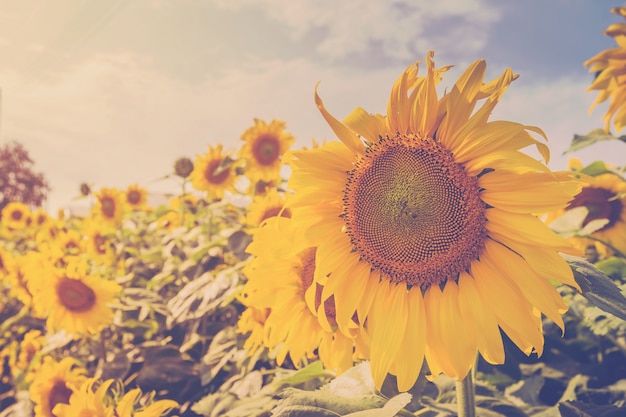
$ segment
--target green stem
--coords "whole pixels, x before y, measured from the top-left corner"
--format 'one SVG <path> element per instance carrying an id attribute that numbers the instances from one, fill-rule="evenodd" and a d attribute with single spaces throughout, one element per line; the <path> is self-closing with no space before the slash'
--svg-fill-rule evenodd
<path id="1" fill-rule="evenodd" d="M 456 381 L 456 386 L 458 410 L 458 417 L 476 417 L 475 393 L 472 372 L 469 372 L 462 381 Z"/>

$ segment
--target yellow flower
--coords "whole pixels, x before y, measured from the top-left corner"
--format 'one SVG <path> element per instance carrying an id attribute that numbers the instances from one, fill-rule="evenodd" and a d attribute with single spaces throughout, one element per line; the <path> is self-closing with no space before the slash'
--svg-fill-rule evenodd
<path id="1" fill-rule="evenodd" d="M 106 392 L 114 381 L 110 379 L 101 383 L 94 393 L 93 389 L 93 385 L 99 381 L 94 378 L 89 378 L 84 381 L 73 393 L 69 398 L 69 400 L 58 404 L 53 410 L 55 416 L 60 417 L 118 417 L 114 406 Z"/>
<path id="2" fill-rule="evenodd" d="M 23 340 L 20 342 L 19 355 L 17 359 L 16 368 L 25 371 L 29 370 L 34 371 L 38 369 L 39 367 L 37 363 L 32 363 L 34 358 L 41 350 L 44 341 L 44 337 L 39 330 L 29 330 L 24 336 Z"/>
<path id="3" fill-rule="evenodd" d="M 244 310 L 239 318 L 237 326 L 237 331 L 242 334 L 248 334 L 243 346 L 251 357 L 260 347 L 264 346 L 264 325 L 268 315 L 270 314 L 270 309 L 264 308 L 257 308 L 253 306 L 248 306 L 246 310 Z"/>
<path id="4" fill-rule="evenodd" d="M 119 401 L 116 407 L 116 415 L 120 417 L 159 417 L 180 405 L 175 401 L 167 399 L 154 401 L 146 406 L 137 408 L 134 406 L 137 402 L 138 398 L 141 394 L 141 390 L 137 388 L 126 393 Z"/>
<path id="5" fill-rule="evenodd" d="M 200 191 L 205 191 L 209 199 L 222 199 L 226 190 L 230 191 L 234 190 L 234 183 L 237 178 L 236 167 L 236 163 L 228 154 L 224 154 L 222 145 L 219 144 L 214 147 L 210 146 L 208 152 L 204 155 L 197 155 L 193 170 L 190 176 L 193 187 Z"/>
<path id="6" fill-rule="evenodd" d="M 342 372 L 352 366 L 353 336 L 347 337 L 339 332 L 335 333 L 330 327 L 334 320 L 335 310 L 332 300 L 327 300 L 322 306 L 321 299 L 321 287 L 314 283 L 314 278 L 316 249 L 294 229 L 290 218 L 274 217 L 255 233 L 253 241 L 246 250 L 256 258 L 243 270 L 249 280 L 244 289 L 244 304 L 260 309 L 271 309 L 264 322 L 264 343 L 268 348 L 277 350 L 277 364 L 282 365 L 288 353 L 294 366 L 299 366 L 304 358 L 316 358 L 316 349 L 320 349 L 319 355 L 327 368 Z M 316 317 L 319 313 L 321 321 Z"/>
<path id="7" fill-rule="evenodd" d="M 323 286 L 322 302 L 334 297 L 337 327 L 349 336 L 355 314 L 368 336 L 372 374 L 379 389 L 388 372 L 397 376 L 399 390 L 408 390 L 416 381 L 424 356 L 433 375 L 441 373 L 460 379 L 467 375 L 478 351 L 490 364 L 504 362 L 501 328 L 525 354 L 543 351 L 541 312 L 563 328 L 562 315 L 568 308 L 549 280 L 576 285 L 570 268 L 558 253 L 574 249 L 532 214 L 563 208 L 580 188 L 569 173 L 553 173 L 542 163 L 519 151 L 533 144 L 547 161 L 549 154 L 547 146 L 528 132 L 543 134 L 540 129 L 507 121 L 488 121 L 488 117 L 511 82 L 516 78 L 509 68 L 497 79 L 484 84 L 485 62 L 478 59 L 467 68 L 453 87 L 439 99 L 435 87 L 448 67 L 435 69 L 431 51 L 426 58 L 426 75 L 418 78 L 418 64 L 411 65 L 393 85 L 385 117 L 357 108 L 342 122 L 331 116 L 316 93 L 314 98 L 321 113 L 340 140 L 311 150 L 294 151 L 289 187 L 296 192 L 287 202 L 297 226 L 317 246 L 315 280 Z"/>
<path id="8" fill-rule="evenodd" d="M 605 131 L 609 133 L 611 120 L 613 117 L 613 124 L 618 133 L 626 124 L 626 81 L 626 75 L 624 71 L 626 64 L 626 23 L 613 23 L 603 33 L 614 38 L 617 47 L 608 49 L 599 53 L 585 62 L 584 64 L 590 71 L 596 75 L 594 80 L 587 90 L 599 90 L 595 101 L 590 108 L 591 113 L 596 105 L 610 99 L 608 108 L 602 119 L 605 121 Z M 611 8 L 611 12 L 626 18 L 626 7 Z"/>
<path id="9" fill-rule="evenodd" d="M 43 315 L 47 315 L 47 326 L 50 332 L 55 332 L 61 329 L 73 334 L 95 334 L 113 321 L 113 313 L 109 305 L 115 300 L 117 294 L 121 289 L 120 285 L 113 281 L 86 274 L 86 265 L 80 261 L 70 263 L 66 268 L 50 267 L 40 273 L 36 278 L 32 277 L 29 283 L 29 287 L 33 294 L 33 304 L 38 312 Z"/>
<path id="10" fill-rule="evenodd" d="M 57 415 L 52 413 L 57 404 L 68 404 L 73 391 L 80 386 L 85 379 L 86 369 L 78 365 L 77 361 L 70 357 L 65 357 L 59 363 L 50 357 L 45 357 L 42 366 L 36 373 L 29 389 L 30 398 L 35 404 L 34 409 L 35 417 L 52 417 Z"/>
<path id="11" fill-rule="evenodd" d="M 291 215 L 290 210 L 287 208 L 283 209 L 285 204 L 285 197 L 274 188 L 270 188 L 262 195 L 255 196 L 252 202 L 248 207 L 246 218 L 247 226 L 256 227 L 262 224 L 266 219 L 280 215 L 283 217 L 290 217 Z"/>
<path id="12" fill-rule="evenodd" d="M 239 153 L 240 157 L 246 161 L 245 170 L 245 175 L 254 183 L 259 181 L 270 182 L 280 179 L 280 170 L 282 163 L 282 156 L 289 148 L 294 141 L 292 135 L 284 131 L 285 125 L 284 121 L 272 120 L 268 125 L 264 120 L 254 119 L 254 125 L 246 130 L 240 138 L 245 142 Z"/>
<path id="13" fill-rule="evenodd" d="M 106 229 L 98 222 L 92 219 L 89 219 L 84 222 L 81 228 L 82 233 L 85 238 L 81 243 L 82 244 L 81 249 L 86 253 L 92 256 L 101 263 L 108 265 L 114 261 L 115 253 L 111 236 Z"/>
<path id="14" fill-rule="evenodd" d="M 583 227 L 593 220 L 602 219 L 609 220 L 602 228 L 594 232 L 592 236 L 610 244 L 623 253 L 626 253 L 626 180 L 617 174 L 606 173 L 593 177 L 589 177 L 589 181 L 564 210 L 568 210 L 583 206 L 589 210 L 582 224 Z"/>
<path id="15" fill-rule="evenodd" d="M 104 221 L 109 226 L 116 226 L 120 224 L 122 220 L 124 211 L 123 205 L 124 203 L 123 198 L 119 190 L 112 188 L 101 188 L 98 192 L 94 194 L 97 199 L 96 206 L 93 211 L 95 217 Z"/>
<path id="16" fill-rule="evenodd" d="M 0 217 L 1 222 L 3 226 L 11 230 L 22 230 L 31 224 L 31 212 L 29 208 L 26 204 L 19 202 L 9 202 L 2 210 Z"/>
<path id="17" fill-rule="evenodd" d="M 34 252 L 30 252 L 26 254 L 8 258 L 6 254 L 4 259 L 9 269 L 4 281 L 9 285 L 9 294 L 14 297 L 27 306 L 32 305 L 32 294 L 29 287 L 31 277 L 38 272 L 37 267 L 40 256 Z"/>
<path id="18" fill-rule="evenodd" d="M 126 206 L 133 210 L 138 210 L 142 209 L 146 206 L 147 202 L 148 191 L 136 184 L 129 186 L 124 193 Z"/>

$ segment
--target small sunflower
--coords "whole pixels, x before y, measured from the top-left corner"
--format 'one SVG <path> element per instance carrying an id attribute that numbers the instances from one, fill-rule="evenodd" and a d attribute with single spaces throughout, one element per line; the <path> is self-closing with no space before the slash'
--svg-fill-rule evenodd
<path id="1" fill-rule="evenodd" d="M 45 357 L 40 369 L 35 374 L 29 389 L 30 398 L 35 403 L 34 410 L 35 417 L 56 417 L 57 415 L 53 411 L 58 404 L 68 404 L 73 391 L 77 389 L 85 380 L 86 369 L 78 364 L 74 358 L 68 357 L 63 358 L 59 363 L 50 357 Z"/>
<path id="2" fill-rule="evenodd" d="M 126 206 L 132 210 L 139 210 L 144 209 L 147 203 L 148 191 L 144 188 L 136 184 L 129 186 L 124 192 Z"/>
<path id="3" fill-rule="evenodd" d="M 94 391 L 92 387 L 100 381 L 94 378 L 88 378 L 78 387 L 74 391 L 67 401 L 58 404 L 53 410 L 55 417 L 113 417 L 117 416 L 116 411 L 107 392 L 115 380 L 110 379 L 99 384 L 98 388 Z"/>
<path id="4" fill-rule="evenodd" d="M 124 211 L 124 201 L 120 191 L 114 188 L 102 188 L 94 194 L 97 200 L 93 213 L 95 217 L 104 221 L 108 226 L 116 226 L 120 224 L 122 220 Z"/>
<path id="5" fill-rule="evenodd" d="M 242 135 L 241 138 L 245 143 L 241 149 L 239 155 L 245 161 L 245 175 L 254 183 L 259 181 L 270 182 L 280 179 L 280 169 L 282 165 L 282 156 L 289 148 L 295 139 L 289 133 L 285 132 L 285 122 L 278 120 L 272 120 L 268 125 L 264 120 L 254 119 L 254 125 L 246 130 Z"/>
<path id="6" fill-rule="evenodd" d="M 334 333 L 330 325 L 334 321 L 335 309 L 332 300 L 327 300 L 321 305 L 321 287 L 314 282 L 316 251 L 304 237 L 295 230 L 289 218 L 275 217 L 268 220 L 264 228 L 258 229 L 247 251 L 255 257 L 252 263 L 243 270 L 249 280 L 244 288 L 244 304 L 260 309 L 271 309 L 264 322 L 264 343 L 268 348 L 277 350 L 277 364 L 282 365 L 288 353 L 293 364 L 298 366 L 304 358 L 314 358 L 318 349 L 321 358 L 327 368 L 342 372 L 352 366 L 353 362 L 352 356 L 353 336 L 347 337 L 340 332 Z M 359 327 L 353 323 L 353 329 Z"/>
<path id="7" fill-rule="evenodd" d="M 112 239 L 110 234 L 99 222 L 92 220 L 86 220 L 81 228 L 83 236 L 86 238 L 81 241 L 81 248 L 83 252 L 96 259 L 103 264 L 109 264 L 114 261 L 115 256 L 115 252 Z"/>
<path id="8" fill-rule="evenodd" d="M 38 272 L 37 267 L 39 264 L 39 254 L 35 252 L 29 252 L 26 254 L 19 254 L 10 258 L 5 257 L 3 261 L 7 262 L 8 272 L 5 278 L 5 282 L 9 287 L 9 294 L 17 299 L 23 304 L 27 306 L 32 306 L 32 294 L 30 288 L 31 277 Z"/>
<path id="9" fill-rule="evenodd" d="M 315 279 L 323 287 L 321 303 L 333 298 L 336 309 L 336 324 L 347 337 L 356 317 L 368 336 L 372 375 L 378 389 L 388 373 L 397 376 L 399 390 L 407 390 L 416 382 L 424 357 L 433 376 L 441 373 L 460 380 L 468 374 L 478 352 L 491 364 L 505 361 L 501 328 L 523 352 L 541 354 L 543 347 L 541 312 L 563 328 L 562 314 L 568 307 L 549 280 L 576 286 L 570 267 L 557 252 L 573 252 L 573 247 L 532 214 L 564 208 L 580 188 L 569 173 L 552 172 L 542 163 L 519 151 L 533 144 L 547 162 L 549 152 L 546 145 L 529 133 L 544 134 L 540 129 L 507 121 L 488 121 L 488 117 L 515 76 L 509 68 L 493 81 L 483 83 L 487 64 L 482 60 L 475 61 L 440 99 L 435 87 L 448 67 L 435 69 L 432 50 L 426 57 L 426 75 L 418 78 L 418 64 L 411 65 L 398 79 L 391 90 L 386 117 L 357 108 L 342 122 L 331 116 L 316 93 L 314 102 L 341 142 L 330 142 L 313 150 L 293 151 L 289 187 L 295 192 L 286 205 L 292 209 L 293 219 L 317 248 Z"/>
<path id="10" fill-rule="evenodd" d="M 113 313 L 109 305 L 115 300 L 117 294 L 121 289 L 120 285 L 115 282 L 98 277 L 86 274 L 86 266 L 81 261 L 71 263 L 65 268 L 51 267 L 41 272 L 37 278 L 33 278 L 29 283 L 33 296 L 33 303 L 39 313 L 47 316 L 46 325 L 51 333 L 63 329 L 72 334 L 94 334 L 113 321 Z"/>
<path id="11" fill-rule="evenodd" d="M 40 330 L 33 329 L 24 334 L 23 340 L 20 342 L 19 355 L 15 364 L 16 368 L 24 372 L 29 371 L 36 371 L 40 367 L 32 361 L 41 350 L 45 339 Z"/>
<path id="12" fill-rule="evenodd" d="M 247 334 L 246 340 L 243 347 L 251 357 L 260 348 L 264 346 L 264 327 L 266 319 L 270 313 L 270 309 L 266 308 L 257 308 L 253 306 L 248 306 L 242 313 L 238 320 L 237 329 L 238 333 Z"/>
<path id="13" fill-rule="evenodd" d="M 228 154 L 223 153 L 223 148 L 220 143 L 214 147 L 210 146 L 208 152 L 203 155 L 198 155 L 194 164 L 190 177 L 193 187 L 200 191 L 205 191 L 209 199 L 222 199 L 226 190 L 230 191 L 234 190 L 234 185 L 237 178 L 236 163 Z"/>
<path id="14" fill-rule="evenodd" d="M 604 173 L 590 178 L 582 189 L 566 207 L 565 211 L 580 207 L 587 207 L 588 213 L 582 224 L 582 228 L 590 222 L 598 219 L 607 219 L 608 221 L 603 227 L 593 233 L 594 237 L 613 246 L 621 252 L 626 254 L 626 180 L 616 173 Z"/>
<path id="15" fill-rule="evenodd" d="M 289 208 L 284 208 L 285 202 L 285 197 L 274 188 L 270 188 L 262 195 L 255 196 L 253 200 L 248 207 L 246 218 L 246 224 L 252 227 L 256 227 L 262 224 L 266 219 L 280 215 L 283 217 L 290 217 L 291 215 Z"/>
<path id="16" fill-rule="evenodd" d="M 588 91 L 599 90 L 597 97 L 590 109 L 590 113 L 600 103 L 610 99 L 608 108 L 603 117 L 606 132 L 610 131 L 611 118 L 615 128 L 619 133 L 626 125 L 626 82 L 626 75 L 624 71 L 626 64 L 626 23 L 613 23 L 603 33 L 614 38 L 617 47 L 603 51 L 588 60 L 584 64 L 590 72 L 595 74 L 595 79 L 588 88 Z M 616 7 L 611 9 L 611 13 L 626 17 L 626 7 Z"/>
<path id="17" fill-rule="evenodd" d="M 10 202 L 3 208 L 0 216 L 0 220 L 3 226 L 11 230 L 22 230 L 31 224 L 31 210 L 26 204 L 19 202 Z"/>

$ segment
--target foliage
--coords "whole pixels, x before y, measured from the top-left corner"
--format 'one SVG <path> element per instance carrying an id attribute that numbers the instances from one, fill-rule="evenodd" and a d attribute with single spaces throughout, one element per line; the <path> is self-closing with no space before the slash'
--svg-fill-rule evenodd
<path id="1" fill-rule="evenodd" d="M 15 201 L 38 207 L 46 200 L 47 194 L 50 188 L 43 174 L 33 171 L 33 161 L 22 144 L 15 142 L 5 144 L 0 150 L 0 211 L 10 202 Z"/>

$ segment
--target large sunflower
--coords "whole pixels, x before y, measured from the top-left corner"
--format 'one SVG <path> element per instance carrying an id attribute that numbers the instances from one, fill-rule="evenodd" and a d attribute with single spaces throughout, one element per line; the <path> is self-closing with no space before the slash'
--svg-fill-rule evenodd
<path id="1" fill-rule="evenodd" d="M 35 403 L 34 412 L 35 417 L 54 417 L 53 410 L 57 404 L 68 404 L 73 391 L 77 389 L 85 380 L 86 369 L 78 364 L 74 358 L 68 357 L 63 358 L 59 363 L 50 357 L 45 357 L 42 365 L 36 373 L 29 389 L 30 398 Z"/>
<path id="2" fill-rule="evenodd" d="M 113 321 L 113 313 L 109 305 L 115 300 L 116 295 L 121 289 L 120 285 L 113 281 L 86 274 L 86 267 L 78 262 L 71 262 L 66 268 L 49 267 L 46 271 L 42 271 L 37 278 L 32 278 L 29 282 L 29 287 L 33 294 L 33 304 L 39 313 L 47 316 L 46 325 L 51 333 L 63 329 L 72 334 L 94 334 Z"/>
<path id="3" fill-rule="evenodd" d="M 210 199 L 222 199 L 226 190 L 230 191 L 234 190 L 234 185 L 237 178 L 237 171 L 236 173 L 237 162 L 232 159 L 229 154 L 224 153 L 222 145 L 219 144 L 214 147 L 210 146 L 206 154 L 197 156 L 190 177 L 193 187 L 201 191 L 205 191 Z"/>
<path id="4" fill-rule="evenodd" d="M 321 287 L 314 282 L 316 251 L 305 238 L 294 229 L 290 218 L 274 217 L 267 220 L 266 225 L 256 231 L 253 241 L 246 250 L 255 257 L 252 263 L 245 268 L 244 272 L 248 279 L 243 291 L 245 304 L 260 310 L 265 309 L 270 310 L 264 322 L 264 336 L 263 341 L 266 346 L 277 351 L 277 362 L 280 366 L 288 355 L 297 367 L 305 357 L 311 358 L 315 357 L 319 347 L 319 355 L 326 367 L 341 372 L 352 366 L 353 336 L 347 337 L 339 332 L 333 332 L 328 322 L 333 322 L 334 306 L 331 299 L 321 306 Z M 321 315 L 321 323 L 317 317 L 318 311 Z M 307 297 L 313 309 L 307 305 Z M 351 328 L 358 328 L 354 322 Z"/>
<path id="5" fill-rule="evenodd" d="M 254 183 L 261 181 L 270 183 L 280 179 L 280 169 L 282 165 L 282 156 L 289 148 L 295 139 L 288 133 L 284 131 L 285 127 L 285 122 L 278 120 L 272 120 L 268 125 L 265 121 L 258 119 L 254 119 L 254 125 L 242 133 L 241 139 L 246 142 L 240 150 L 240 157 L 246 161 L 245 170 L 245 175 Z"/>
<path id="6" fill-rule="evenodd" d="M 371 367 L 376 386 L 380 388 L 387 373 L 396 374 L 399 388 L 407 391 L 417 379 L 424 356 L 432 373 L 463 379 L 471 368 L 477 351 L 490 363 L 503 363 L 504 353 L 500 328 L 527 354 L 543 351 L 541 312 L 563 328 L 562 314 L 568 308 L 548 279 L 576 286 L 571 270 L 557 251 L 572 251 L 570 244 L 554 233 L 533 214 L 565 207 L 580 187 L 567 173 L 553 173 L 542 163 L 519 151 L 533 144 L 547 161 L 549 154 L 547 146 L 528 132 L 543 134 L 540 129 L 507 121 L 488 121 L 488 117 L 511 82 L 516 78 L 510 69 L 491 82 L 483 84 L 486 63 L 479 59 L 468 67 L 448 92 L 439 99 L 435 87 L 446 68 L 435 69 L 431 51 L 426 58 L 426 76 L 418 78 L 418 64 L 411 65 L 393 85 L 385 116 L 370 114 L 358 107 L 342 123 L 332 116 L 315 92 L 316 105 L 342 143 L 331 142 L 313 150 L 293 151 L 292 174 L 288 184 L 296 193 L 287 203 L 298 225 L 317 247 L 315 278 L 323 287 L 322 302 L 334 297 L 337 327 L 348 336 L 355 314 L 369 336 Z"/>
<path id="7" fill-rule="evenodd" d="M 624 71 L 626 64 L 626 23 L 613 23 L 603 33 L 614 38 L 617 47 L 608 49 L 599 53 L 585 62 L 584 65 L 597 76 L 587 90 L 599 90 L 598 95 L 589 112 L 593 111 L 596 105 L 610 99 L 608 108 L 603 117 L 605 124 L 605 130 L 609 133 L 611 120 L 613 117 L 613 125 L 618 132 L 626 126 L 626 83 L 626 75 Z M 626 17 L 626 7 L 616 7 L 611 9 L 611 13 Z"/>

